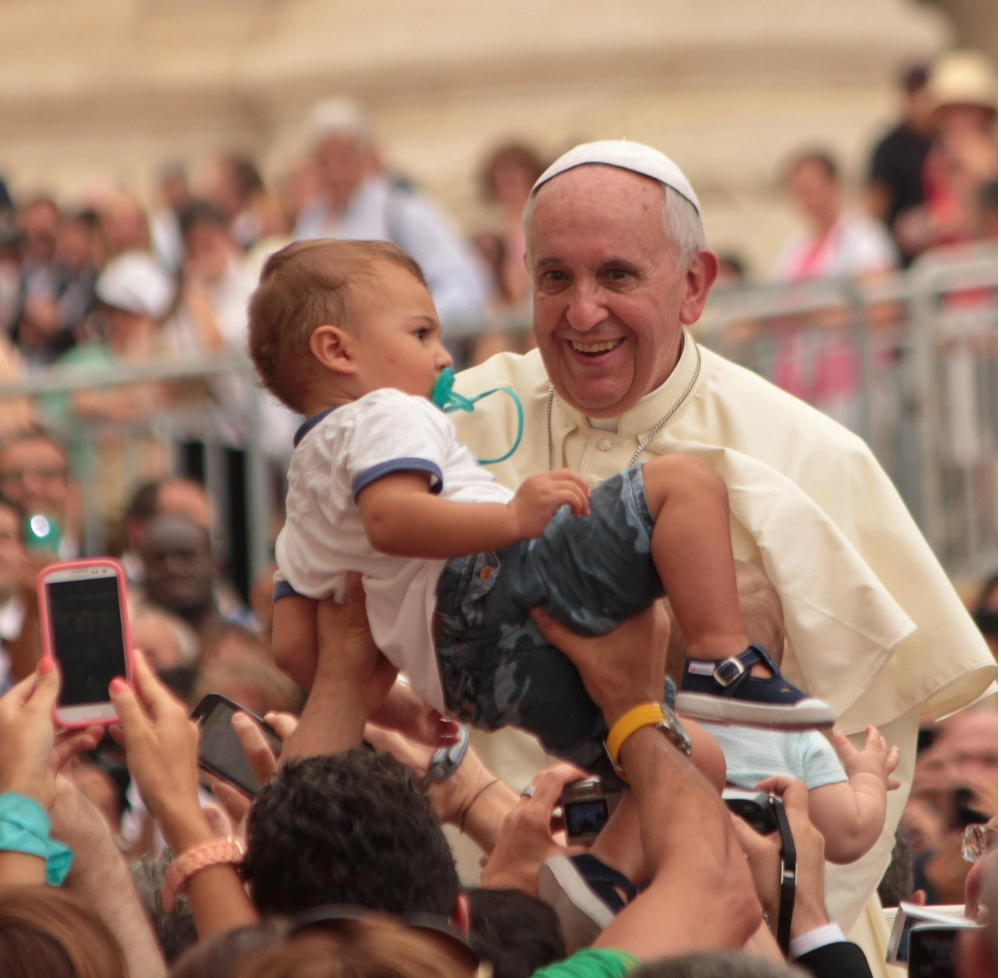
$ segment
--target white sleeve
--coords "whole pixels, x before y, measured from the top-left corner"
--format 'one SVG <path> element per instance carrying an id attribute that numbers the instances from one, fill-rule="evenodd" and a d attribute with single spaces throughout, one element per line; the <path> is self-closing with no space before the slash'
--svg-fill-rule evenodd
<path id="1" fill-rule="evenodd" d="M 431 492 L 440 492 L 443 484 L 445 463 L 452 438 L 449 426 L 443 415 L 427 400 L 387 389 L 365 396 L 364 408 L 343 446 L 343 459 L 352 494 L 355 499 L 364 488 L 380 478 L 398 471 L 419 471 L 431 475 Z"/>
<path id="2" fill-rule="evenodd" d="M 844 259 L 846 266 L 845 270 L 848 274 L 857 275 L 869 272 L 895 269 L 899 263 L 897 251 L 890 235 L 880 223 L 859 214 L 846 241 Z"/>

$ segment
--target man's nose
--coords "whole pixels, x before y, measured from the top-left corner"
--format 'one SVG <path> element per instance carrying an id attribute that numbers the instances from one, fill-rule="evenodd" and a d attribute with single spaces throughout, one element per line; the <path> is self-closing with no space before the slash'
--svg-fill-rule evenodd
<path id="1" fill-rule="evenodd" d="M 587 332 L 607 318 L 607 313 L 600 289 L 595 286 L 584 283 L 576 284 L 569 296 L 565 316 L 567 322 L 575 330 L 581 332 Z"/>

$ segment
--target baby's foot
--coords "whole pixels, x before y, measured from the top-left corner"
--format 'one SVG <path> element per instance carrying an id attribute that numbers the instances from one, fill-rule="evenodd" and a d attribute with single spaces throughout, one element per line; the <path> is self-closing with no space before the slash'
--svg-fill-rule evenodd
<path id="1" fill-rule="evenodd" d="M 723 660 L 687 660 L 678 696 L 676 712 L 699 720 L 783 729 L 809 729 L 833 725 L 836 718 L 832 709 L 825 702 L 809 696 L 787 681 L 770 655 L 758 645 L 751 645 L 742 653 Z"/>

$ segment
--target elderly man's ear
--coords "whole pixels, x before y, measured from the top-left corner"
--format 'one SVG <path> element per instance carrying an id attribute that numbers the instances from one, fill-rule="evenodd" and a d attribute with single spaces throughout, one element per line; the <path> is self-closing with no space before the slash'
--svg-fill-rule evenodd
<path id="1" fill-rule="evenodd" d="M 320 365 L 330 371 L 342 374 L 354 374 L 357 369 L 354 354 L 357 338 L 349 332 L 338 326 L 326 324 L 318 327 L 311 334 L 309 340 L 309 350 Z"/>
<path id="2" fill-rule="evenodd" d="M 717 277 L 719 269 L 719 261 L 715 253 L 707 249 L 699 249 L 691 259 L 687 272 L 687 291 L 681 307 L 680 318 L 683 325 L 689 326 L 698 321 L 703 311 L 710 290 Z"/>

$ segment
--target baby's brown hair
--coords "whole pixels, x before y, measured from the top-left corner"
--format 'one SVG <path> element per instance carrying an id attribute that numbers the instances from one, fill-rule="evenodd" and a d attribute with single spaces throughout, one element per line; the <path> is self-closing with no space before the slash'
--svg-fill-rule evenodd
<path id="1" fill-rule="evenodd" d="M 739 606 L 744 627 L 749 643 L 762 646 L 777 662 L 781 663 L 785 640 L 784 615 L 781 600 L 777 591 L 762 569 L 751 563 L 737 560 L 735 564 Z M 684 666 L 686 650 L 685 642 L 673 614 L 668 606 L 671 619 L 671 628 L 668 649 L 668 664 L 667 673 L 678 683 Z"/>
<path id="2" fill-rule="evenodd" d="M 403 249 L 389 242 L 320 239 L 292 243 L 271 255 L 263 267 L 258 285 L 248 305 L 249 340 L 248 349 L 263 385 L 292 410 L 302 412 L 305 389 L 313 373 L 306 369 L 310 336 L 321 325 L 349 326 L 351 292 L 363 278 L 373 278 L 379 263 L 390 262 L 404 268 L 426 287 L 420 267 Z"/>

